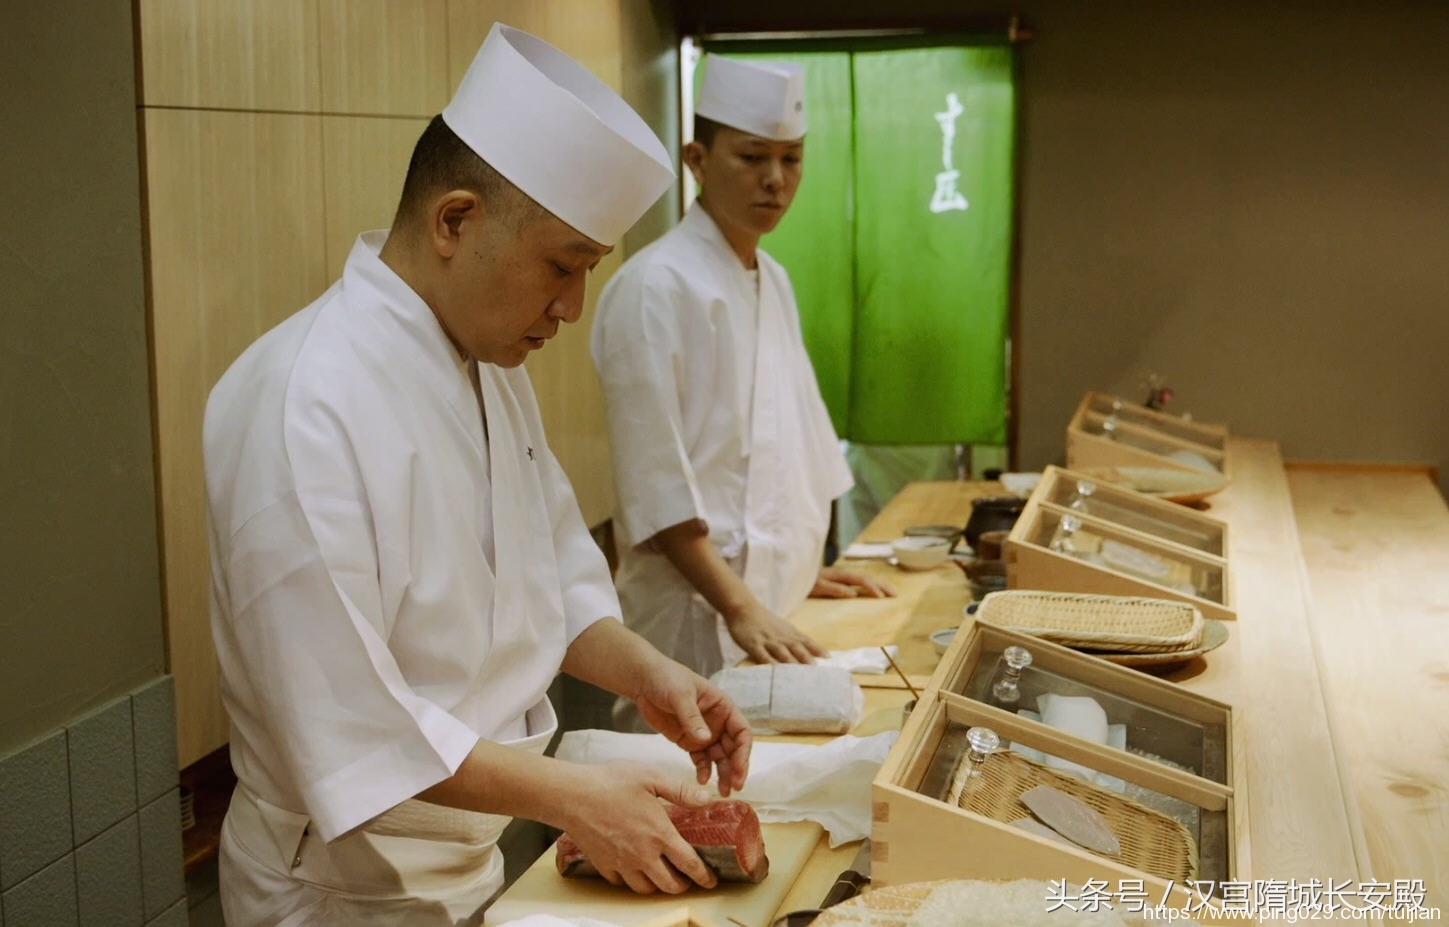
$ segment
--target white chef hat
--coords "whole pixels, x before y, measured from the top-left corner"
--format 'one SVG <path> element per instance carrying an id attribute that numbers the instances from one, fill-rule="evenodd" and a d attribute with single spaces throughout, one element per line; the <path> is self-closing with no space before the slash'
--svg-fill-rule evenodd
<path id="1" fill-rule="evenodd" d="M 451 130 L 494 169 L 559 219 L 600 244 L 611 245 L 667 190 L 675 176 L 670 157 L 651 129 L 611 88 L 557 48 L 525 32 L 495 23 L 441 117 Z"/>
<path id="2" fill-rule="evenodd" d="M 804 100 L 805 84 L 803 70 L 797 65 L 773 62 L 757 62 L 726 58 L 711 54 L 704 58 L 704 76 L 695 109 L 697 115 L 751 134 L 778 141 L 796 140 L 804 136 L 807 128 Z"/>

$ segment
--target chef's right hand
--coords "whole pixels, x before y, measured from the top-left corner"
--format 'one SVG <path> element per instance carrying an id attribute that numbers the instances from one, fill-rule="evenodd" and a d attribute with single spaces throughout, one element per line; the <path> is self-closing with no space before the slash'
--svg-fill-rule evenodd
<path id="1" fill-rule="evenodd" d="M 587 767 L 587 790 L 562 824 L 603 878 L 615 885 L 625 884 L 638 894 L 651 894 L 658 890 L 675 895 L 691 888 L 691 881 L 707 889 L 716 886 L 717 878 L 668 818 L 661 798 L 677 804 L 696 806 L 713 800 L 708 789 L 669 777 L 645 765 L 629 762 L 614 762 Z"/>
<path id="2" fill-rule="evenodd" d="M 738 614 L 726 617 L 726 624 L 733 639 L 756 663 L 814 663 L 814 658 L 828 656 L 828 651 L 798 629 L 757 604 L 753 604 Z"/>

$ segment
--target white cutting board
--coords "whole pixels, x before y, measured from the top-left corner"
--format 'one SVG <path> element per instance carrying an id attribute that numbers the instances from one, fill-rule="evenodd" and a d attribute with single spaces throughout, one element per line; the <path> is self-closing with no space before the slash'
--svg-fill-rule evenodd
<path id="1" fill-rule="evenodd" d="M 682 895 L 636 895 L 626 887 L 616 887 L 598 879 L 566 879 L 557 873 L 554 847 L 550 847 L 485 914 L 484 927 L 489 927 L 532 914 L 546 913 L 562 917 L 579 916 L 593 918 L 628 927 L 638 927 L 679 920 L 677 915 L 687 913 L 689 925 L 708 927 L 767 927 L 824 833 L 814 821 L 783 824 L 762 823 L 762 833 L 770 863 L 769 875 L 759 884 L 723 884 L 712 890 L 695 889 Z"/>

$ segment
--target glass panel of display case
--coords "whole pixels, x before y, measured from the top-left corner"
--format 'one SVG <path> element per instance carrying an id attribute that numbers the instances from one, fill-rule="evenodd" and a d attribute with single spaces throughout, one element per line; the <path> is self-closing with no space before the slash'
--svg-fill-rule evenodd
<path id="1" fill-rule="evenodd" d="M 1073 510 L 1043 503 L 1038 508 L 1035 516 L 1021 540 L 1064 556 L 1154 585 L 1182 595 L 1204 599 L 1212 603 L 1226 604 L 1225 570 L 1221 560 L 1193 556 L 1187 552 L 1154 543 L 1149 539 L 1108 522 Z"/>
<path id="2" fill-rule="evenodd" d="M 1195 422 L 1125 401 L 1116 396 L 1094 393 L 1088 396 L 1085 405 L 1086 409 L 1103 417 L 1116 416 L 1119 421 L 1125 421 L 1167 434 L 1179 439 L 1199 444 L 1221 451 L 1226 447 L 1225 428 Z"/>
<path id="3" fill-rule="evenodd" d="M 1088 412 L 1078 424 L 1084 434 L 1105 439 L 1171 460 L 1185 466 L 1209 472 L 1223 472 L 1223 451 L 1189 440 L 1176 440 L 1148 427 L 1123 420 L 1116 416 Z"/>
<path id="4" fill-rule="evenodd" d="M 1226 528 L 1223 523 L 1198 515 L 1190 510 L 1172 503 L 1166 503 L 1068 471 L 1049 467 L 1037 495 L 1043 501 L 1153 535 L 1160 539 L 1218 556 L 1224 556 Z"/>

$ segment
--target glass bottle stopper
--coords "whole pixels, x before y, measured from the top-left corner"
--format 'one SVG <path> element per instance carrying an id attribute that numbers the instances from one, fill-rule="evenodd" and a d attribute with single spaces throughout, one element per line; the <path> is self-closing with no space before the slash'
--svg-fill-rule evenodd
<path id="1" fill-rule="evenodd" d="M 1082 526 L 1081 520 L 1074 515 L 1068 514 L 1062 517 L 1058 536 L 1052 541 L 1051 549 L 1060 552 L 1073 553 L 1075 548 L 1071 538 Z"/>
<path id="2" fill-rule="evenodd" d="M 1000 738 L 992 729 L 978 726 L 969 729 L 967 733 L 968 749 L 966 759 L 968 776 L 981 776 L 980 767 L 991 754 L 997 751 L 1000 746 Z"/>
<path id="3" fill-rule="evenodd" d="M 1076 482 L 1076 497 L 1071 504 L 1071 508 L 1077 510 L 1084 510 L 1087 501 L 1095 492 L 1097 487 L 1093 481 L 1082 479 Z"/>
<path id="4" fill-rule="evenodd" d="M 1114 414 L 1105 419 L 1102 424 L 1102 432 L 1109 438 L 1114 437 L 1118 427 L 1117 416 Z"/>
<path id="5" fill-rule="evenodd" d="M 999 703 L 1005 705 L 1015 705 L 1020 699 L 1019 682 L 1022 670 L 1031 664 L 1033 660 L 1031 653 L 1024 647 L 1012 645 L 1003 650 L 1002 658 L 1006 668 L 1001 678 L 992 685 L 992 697 Z"/>

